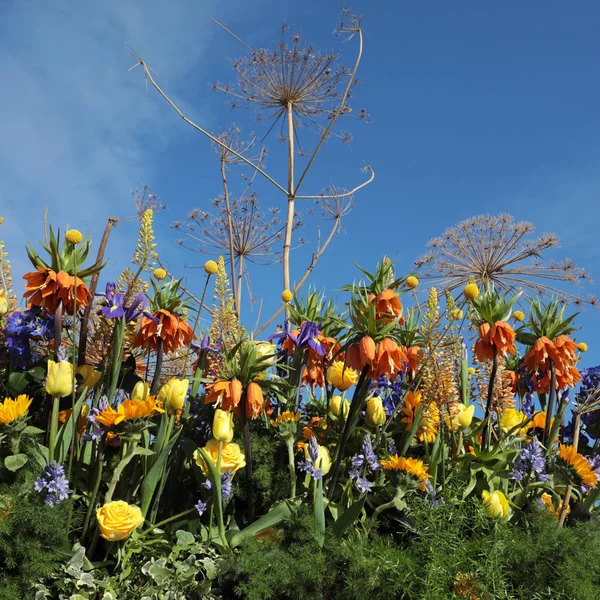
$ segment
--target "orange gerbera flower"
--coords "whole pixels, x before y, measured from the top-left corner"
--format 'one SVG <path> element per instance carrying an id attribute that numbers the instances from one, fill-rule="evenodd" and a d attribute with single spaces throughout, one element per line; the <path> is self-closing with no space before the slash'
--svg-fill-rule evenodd
<path id="1" fill-rule="evenodd" d="M 516 348 L 514 344 L 515 332 L 509 324 L 503 321 L 498 321 L 492 326 L 485 322 L 479 325 L 479 338 L 475 345 L 474 352 L 480 362 L 493 359 L 493 350 L 495 347 L 499 355 L 510 354 L 514 356 L 516 353 Z"/>
<path id="2" fill-rule="evenodd" d="M 23 277 L 26 281 L 24 297 L 28 299 L 27 307 L 39 306 L 54 314 L 61 301 L 66 314 L 73 315 L 75 300 L 75 288 L 77 308 L 84 308 L 88 305 L 91 295 L 87 287 L 79 277 L 75 278 L 62 270 L 57 273 L 48 267 L 38 266 L 37 271 L 26 273 Z"/>
<path id="3" fill-rule="evenodd" d="M 182 319 L 177 315 L 163 309 L 159 309 L 153 314 L 154 320 L 143 315 L 140 329 L 134 338 L 134 347 L 139 347 L 156 351 L 158 350 L 158 340 L 163 339 L 163 347 L 165 352 L 172 352 L 177 350 L 183 346 L 189 345 L 194 337 L 192 328 Z"/>
<path id="4" fill-rule="evenodd" d="M 389 338 L 384 338 L 379 344 L 376 351 L 375 360 L 373 364 L 375 378 L 379 378 L 383 374 L 390 376 L 394 375 L 398 372 L 404 371 L 408 358 L 396 342 Z"/>
<path id="5" fill-rule="evenodd" d="M 242 394 L 242 386 L 240 381 L 236 379 L 230 381 L 219 379 L 212 383 L 206 385 L 207 393 L 205 403 L 220 403 L 222 410 L 230 411 L 238 407 Z"/>
<path id="6" fill-rule="evenodd" d="M 369 301 L 375 300 L 376 308 L 376 319 L 382 319 L 384 324 L 388 324 L 398 317 L 400 317 L 399 322 L 400 325 L 404 324 L 404 318 L 401 316 L 403 307 L 399 298 L 395 291 L 387 289 L 381 292 L 376 298 L 371 294 L 369 297 Z"/>
<path id="7" fill-rule="evenodd" d="M 253 419 L 256 419 L 261 414 L 264 404 L 264 398 L 261 387 L 255 382 L 248 383 L 246 390 L 246 414 Z"/>
<path id="8" fill-rule="evenodd" d="M 426 489 L 426 480 L 432 478 L 428 473 L 428 468 L 421 459 L 400 457 L 396 453 L 396 455 L 391 456 L 389 460 L 381 460 L 380 464 L 386 471 L 403 471 L 412 475 L 418 479 L 419 483 L 419 489 L 424 490 Z"/>

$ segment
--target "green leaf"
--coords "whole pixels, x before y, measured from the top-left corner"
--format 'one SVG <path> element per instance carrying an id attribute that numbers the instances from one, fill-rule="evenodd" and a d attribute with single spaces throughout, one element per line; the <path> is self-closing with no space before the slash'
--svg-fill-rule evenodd
<path id="1" fill-rule="evenodd" d="M 47 368 L 41 365 L 37 365 L 31 368 L 27 372 L 32 378 L 39 382 L 45 380 L 47 373 Z"/>
<path id="2" fill-rule="evenodd" d="M 45 433 L 45 431 L 39 428 L 32 426 L 27 426 L 23 429 L 22 434 L 27 435 L 37 435 Z"/>
<path id="3" fill-rule="evenodd" d="M 29 379 L 27 373 L 21 372 L 11 372 L 8 377 L 7 387 L 7 391 L 10 396 L 15 396 L 19 395 L 23 393 L 27 387 L 29 383 Z"/>
<path id="4" fill-rule="evenodd" d="M 314 497 L 314 506 L 315 528 L 315 536 L 320 547 L 322 547 L 324 543 L 325 529 L 325 514 L 324 509 L 323 486 L 322 478 L 320 478 L 315 486 Z"/>
<path id="5" fill-rule="evenodd" d="M 136 446 L 135 450 L 135 454 L 138 455 L 143 456 L 147 456 L 154 455 L 154 451 L 148 448 L 145 448 L 140 446 Z"/>
<path id="6" fill-rule="evenodd" d="M 87 387 L 84 387 L 79 397 L 67 422 L 60 429 L 57 436 L 55 450 L 56 455 L 55 457 L 58 463 L 62 464 L 69 452 L 70 447 L 73 441 L 73 432 L 74 422 L 78 422 L 82 404 L 84 402 L 87 391 Z"/>
<path id="7" fill-rule="evenodd" d="M 337 537 L 341 537 L 345 531 L 345 530 L 349 528 L 360 515 L 362 511 L 366 499 L 366 495 L 365 495 L 352 505 L 335 521 L 331 527 L 333 534 Z"/>
<path id="8" fill-rule="evenodd" d="M 176 533 L 177 545 L 182 546 L 189 546 L 194 544 L 195 540 L 194 535 L 188 531 L 182 530 L 178 530 Z"/>
<path id="9" fill-rule="evenodd" d="M 28 461 L 28 456 L 22 453 L 20 454 L 10 455 L 4 458 L 4 463 L 6 468 L 10 471 L 14 472 L 18 470 L 24 466 Z"/>

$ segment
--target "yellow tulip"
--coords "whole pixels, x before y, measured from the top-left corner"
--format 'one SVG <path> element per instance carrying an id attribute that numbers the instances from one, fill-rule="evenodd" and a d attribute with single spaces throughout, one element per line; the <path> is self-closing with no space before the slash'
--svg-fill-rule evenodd
<path id="1" fill-rule="evenodd" d="M 339 417 L 342 412 L 345 420 L 348 416 L 350 405 L 349 401 L 344 399 L 340 396 L 334 396 L 331 398 L 330 407 L 331 412 L 335 417 Z"/>
<path id="2" fill-rule="evenodd" d="M 325 446 L 318 445 L 318 456 L 316 461 L 314 465 L 315 469 L 319 469 L 325 477 L 330 470 L 331 466 L 331 460 L 330 456 L 329 451 Z M 304 447 L 305 456 L 307 459 L 310 458 L 309 450 L 309 446 L 307 443 Z"/>
<path id="3" fill-rule="evenodd" d="M 368 400 L 366 407 L 366 420 L 367 424 L 374 427 L 378 426 L 382 426 L 386 421 L 386 415 L 381 399 L 378 397 L 373 397 Z"/>
<path id="4" fill-rule="evenodd" d="M 508 432 L 527 420 L 527 416 L 523 412 L 516 409 L 508 408 L 503 411 L 500 420 L 500 426 L 503 432 L 507 433 Z M 519 433 L 523 436 L 531 426 L 531 422 L 528 425 L 521 429 Z"/>
<path id="5" fill-rule="evenodd" d="M 169 412 L 177 411 L 182 409 L 189 386 L 189 380 L 185 379 L 171 378 L 161 389 L 158 396 L 158 400 L 163 403 L 164 408 Z"/>
<path id="6" fill-rule="evenodd" d="M 148 396 L 150 391 L 150 387 L 148 383 L 144 381 L 140 380 L 134 386 L 131 395 L 131 400 L 144 401 Z"/>
<path id="7" fill-rule="evenodd" d="M 510 513 L 510 507 L 507 499 L 503 493 L 499 491 L 495 491 L 491 493 L 485 489 L 482 493 L 482 498 L 484 502 L 485 509 L 489 517 L 502 519 L 508 517 Z"/>
<path id="8" fill-rule="evenodd" d="M 45 388 L 48 394 L 54 397 L 65 397 L 71 395 L 73 391 L 73 365 L 68 361 L 64 361 L 56 362 L 50 359 L 48 362 L 48 371 Z"/>
<path id="9" fill-rule="evenodd" d="M 216 409 L 214 415 L 212 431 L 213 436 L 217 441 L 227 443 L 231 442 L 233 438 L 233 428 L 234 430 L 233 416 L 232 412 Z"/>
<path id="10" fill-rule="evenodd" d="M 88 388 L 88 390 L 92 389 L 96 386 L 100 379 L 102 375 L 101 371 L 97 370 L 91 365 L 84 364 L 77 367 L 75 372 L 83 377 L 82 385 Z"/>
<path id="11" fill-rule="evenodd" d="M 112 542 L 122 540 L 126 538 L 138 527 L 144 522 L 144 518 L 139 507 L 131 505 L 124 501 L 118 500 L 106 504 L 98 509 L 96 514 L 101 536 Z"/>
<path id="12" fill-rule="evenodd" d="M 457 431 L 462 430 L 468 428 L 471 424 L 474 415 L 475 405 L 473 404 L 469 405 L 468 407 L 463 404 L 460 404 L 459 409 L 455 416 L 451 419 L 451 431 Z"/>

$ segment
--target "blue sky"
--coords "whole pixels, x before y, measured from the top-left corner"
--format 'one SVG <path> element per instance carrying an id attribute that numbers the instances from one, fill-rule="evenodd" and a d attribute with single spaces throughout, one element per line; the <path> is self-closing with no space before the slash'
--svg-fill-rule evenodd
<path id="1" fill-rule="evenodd" d="M 563 243 L 554 256 L 571 258 L 598 280 L 600 250 L 596 242 L 600 191 L 600 80 L 597 76 L 599 3 L 589 0 L 514 3 L 385 1 L 352 3 L 353 11 L 364 15 L 365 46 L 353 108 L 365 107 L 372 116 L 370 124 L 346 123 L 355 138 L 349 146 L 329 141 L 303 192 L 316 193 L 330 183 L 349 188 L 361 182 L 361 167 L 368 163 L 377 171 L 374 183 L 357 195 L 355 209 L 315 271 L 313 281 L 332 292 L 357 276 L 354 261 L 368 268 L 385 254 L 396 260 L 398 273 L 408 272 L 430 238 L 471 214 L 507 212 L 535 223 L 539 232 L 555 231 Z M 160 84 L 191 118 L 209 130 L 236 122 L 245 133 L 265 131 L 246 111 L 230 111 L 221 95 L 210 93 L 209 82 L 234 80 L 227 58 L 241 56 L 243 48 L 209 20 L 214 16 L 255 47 L 268 46 L 278 38 L 281 21 L 323 49 L 340 48 L 348 65 L 357 52 L 354 41 L 342 43 L 331 34 L 339 16 L 339 3 L 327 0 L 288 1 L 196 0 L 107 0 L 100 3 L 0 0 L 0 200 L 0 211 L 6 220 L 2 232 L 17 274 L 27 269 L 24 242 L 42 238 L 43 209 L 49 204 L 51 223 L 89 231 L 98 238 L 107 217 L 133 215 L 130 190 L 146 183 L 169 207 L 157 220 L 159 251 L 171 269 L 188 277 L 191 288 L 198 289 L 198 271 L 185 271 L 184 264 L 201 264 L 204 259 L 179 249 L 169 225 L 195 207 L 204 208 L 221 192 L 217 162 L 207 140 L 187 126 L 145 82 L 140 68 L 130 71 L 129 45 L 152 66 Z M 263 317 L 278 306 L 282 278 L 277 266 L 252 270 L 254 295 L 264 298 Z M 110 274 L 122 270 L 133 250 L 135 225 L 123 223 L 109 242 Z M 600 314 L 589 308 L 578 322 L 586 330 L 577 337 L 589 343 L 588 366 L 600 362 Z M 285 182 L 285 147 L 270 137 L 268 171 Z M 258 180 L 255 186 L 264 207 L 285 207 L 284 197 Z M 299 278 L 311 255 L 309 244 L 294 255 L 292 278 Z M 317 238 L 316 222 L 308 217 L 301 235 L 314 244 Z M 247 312 L 249 325 L 253 325 L 257 314 Z M 598 293 L 597 282 L 585 290 Z"/>

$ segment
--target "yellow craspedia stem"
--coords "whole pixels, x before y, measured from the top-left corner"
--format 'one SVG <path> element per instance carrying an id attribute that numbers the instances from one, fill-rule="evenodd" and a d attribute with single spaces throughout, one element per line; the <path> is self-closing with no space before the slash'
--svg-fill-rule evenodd
<path id="1" fill-rule="evenodd" d="M 582 352 L 586 352 L 588 349 L 588 345 L 584 342 L 582 342 L 577 345 L 578 349 Z"/>
<path id="2" fill-rule="evenodd" d="M 157 268 L 153 271 L 153 275 L 155 279 L 159 280 L 163 280 L 166 278 L 167 274 L 166 270 L 162 268 Z"/>
<path id="3" fill-rule="evenodd" d="M 406 285 L 409 289 L 413 289 L 417 287 L 419 285 L 419 281 L 417 277 L 413 276 L 409 276 L 406 280 Z"/>
<path id="4" fill-rule="evenodd" d="M 204 267 L 205 272 L 209 275 L 213 275 L 217 273 L 218 271 L 218 266 L 216 262 L 212 260 L 210 260 L 205 262 Z"/>
<path id="5" fill-rule="evenodd" d="M 525 318 L 525 314 L 521 311 L 514 311 L 513 314 L 513 318 L 514 320 L 519 322 L 523 322 Z"/>
<path id="6" fill-rule="evenodd" d="M 281 297 L 281 298 L 284 303 L 288 303 L 292 300 L 293 296 L 293 293 L 289 290 L 287 289 L 282 292 Z"/>
<path id="7" fill-rule="evenodd" d="M 464 295 L 468 300 L 472 300 L 476 298 L 480 295 L 480 292 L 476 284 L 470 284 L 466 285 L 463 291 Z"/>
<path id="8" fill-rule="evenodd" d="M 65 237 L 66 241 L 70 244 L 75 245 L 80 244 L 83 238 L 82 234 L 79 230 L 75 229 L 71 229 L 66 232 Z"/>

